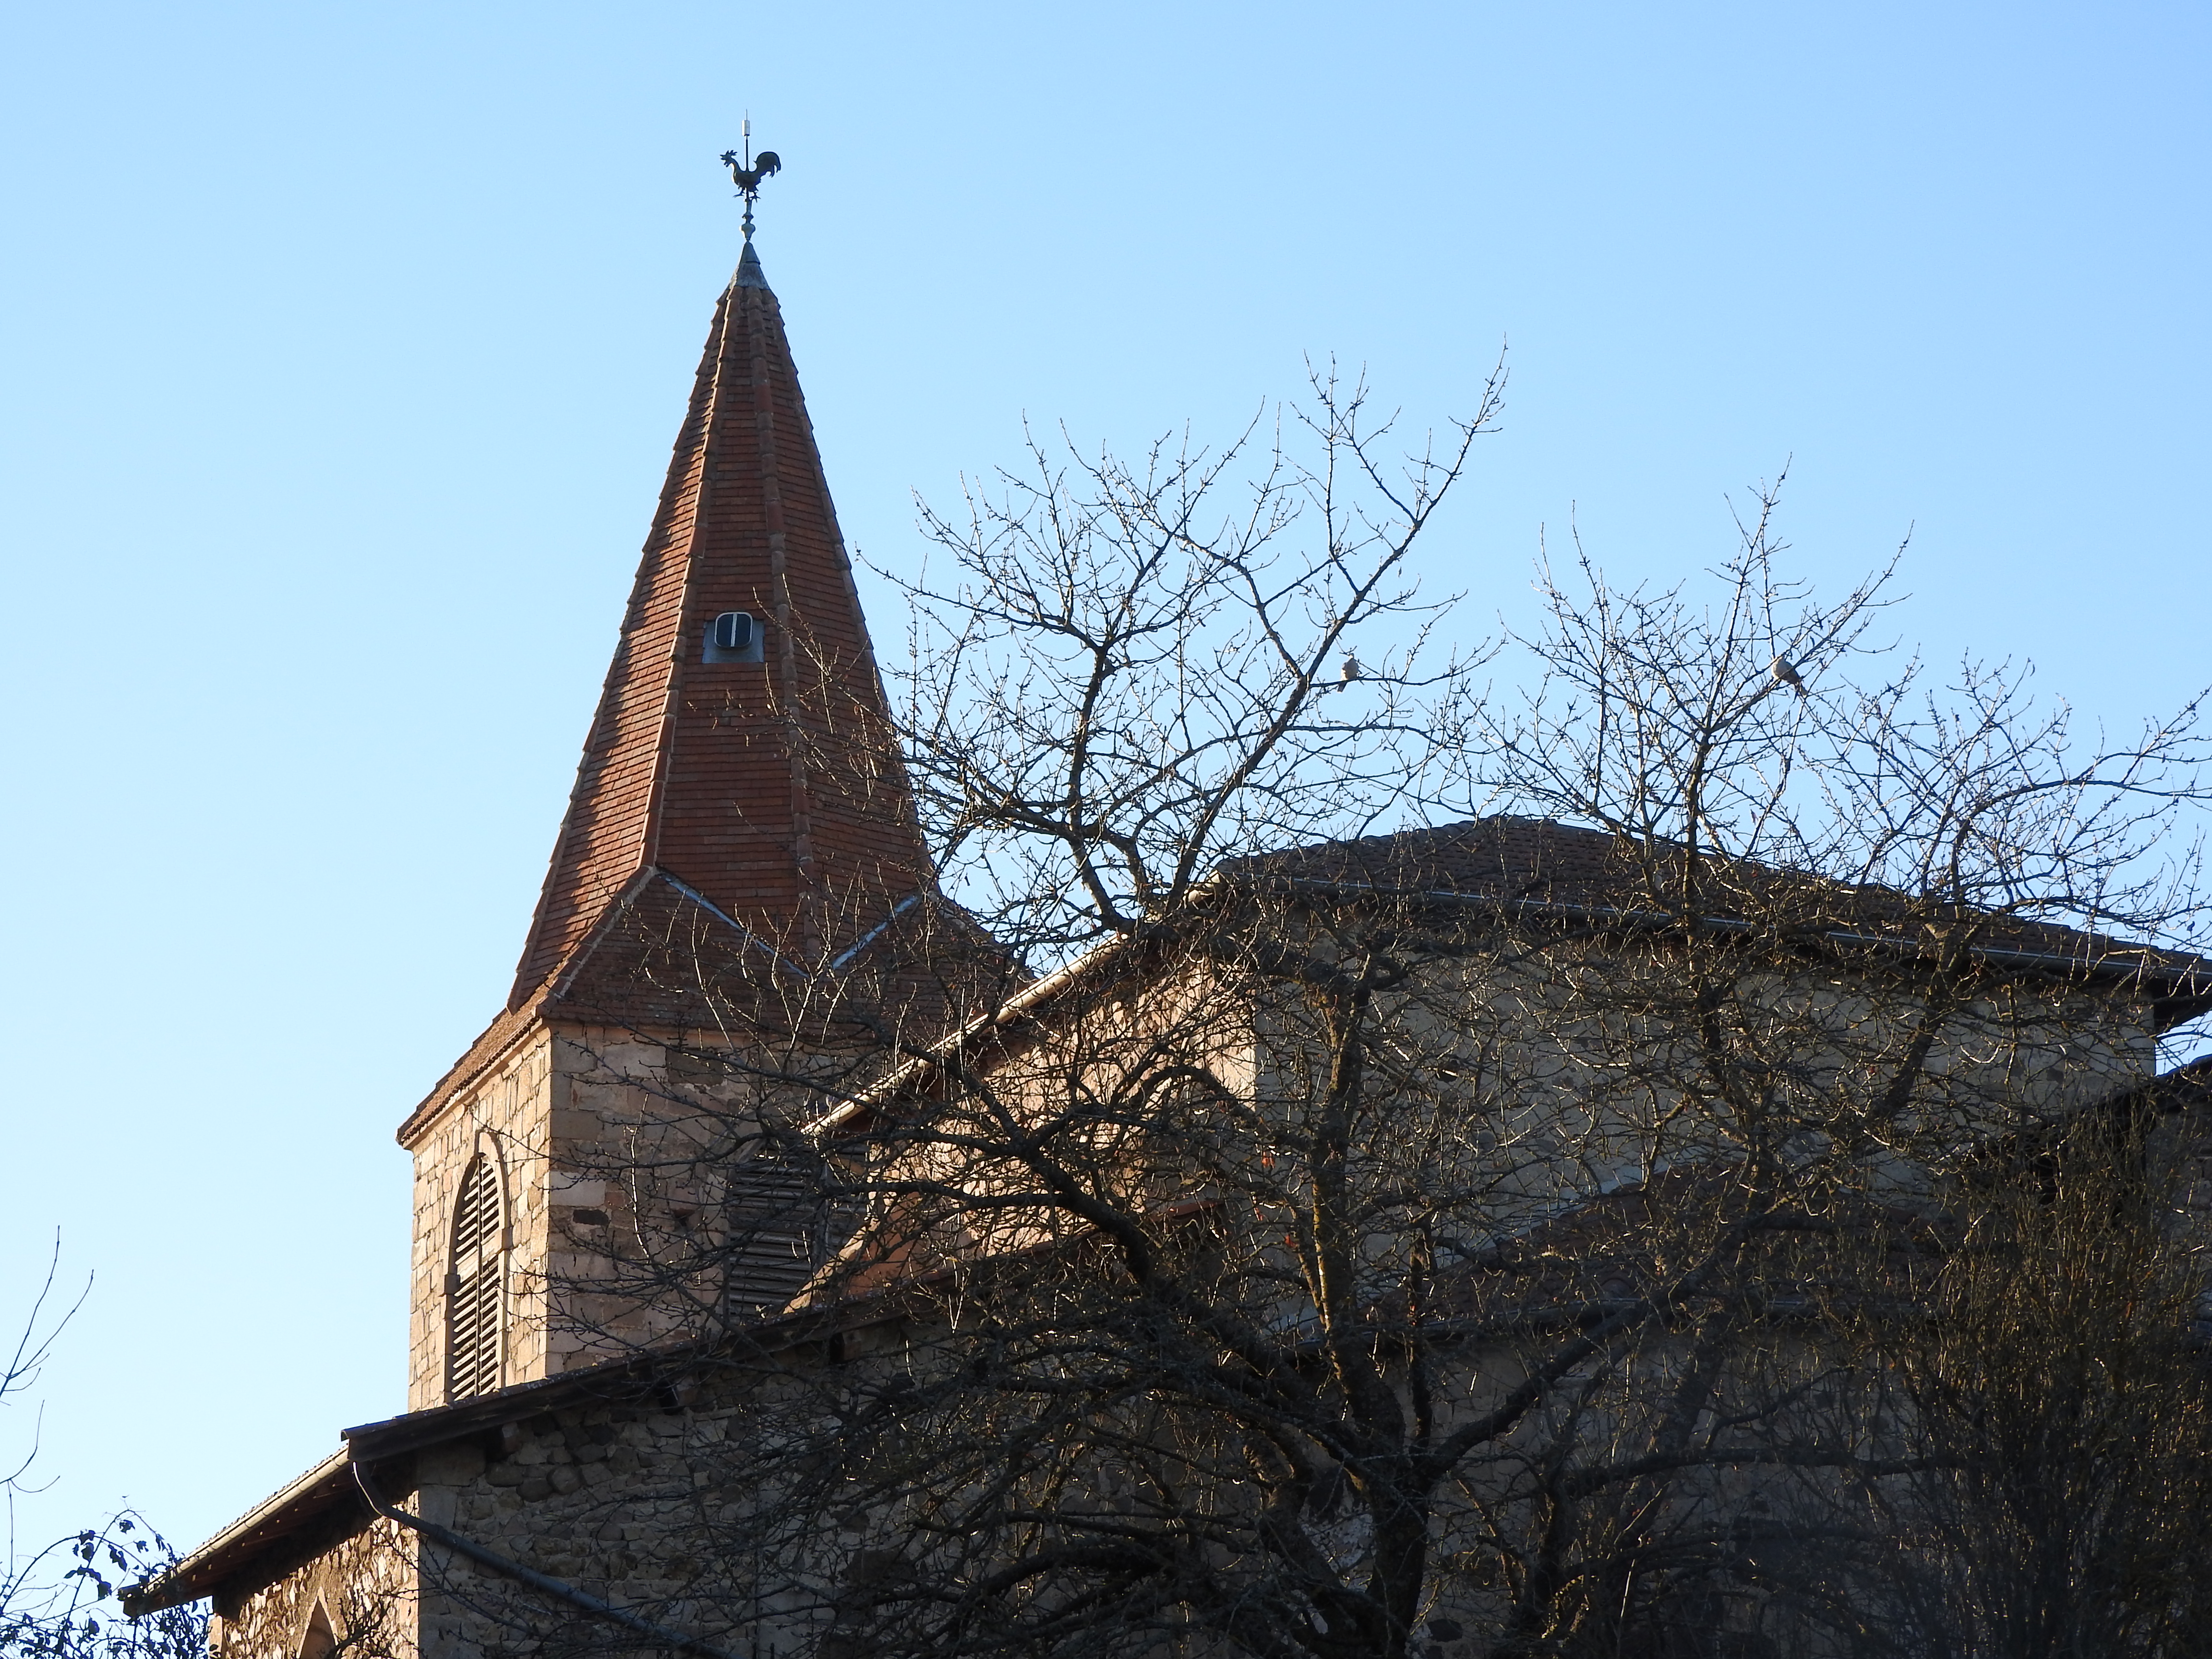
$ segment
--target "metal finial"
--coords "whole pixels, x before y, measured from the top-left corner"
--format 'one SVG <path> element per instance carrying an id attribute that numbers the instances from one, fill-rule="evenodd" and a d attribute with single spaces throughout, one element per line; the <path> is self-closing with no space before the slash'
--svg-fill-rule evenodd
<path id="1" fill-rule="evenodd" d="M 781 169 L 781 158 L 773 151 L 764 150 L 756 158 L 751 155 L 750 118 L 748 114 L 743 121 L 744 153 L 735 150 L 723 152 L 720 159 L 727 166 L 746 205 L 742 225 L 745 241 L 749 244 L 754 231 L 753 209 L 762 181 Z"/>

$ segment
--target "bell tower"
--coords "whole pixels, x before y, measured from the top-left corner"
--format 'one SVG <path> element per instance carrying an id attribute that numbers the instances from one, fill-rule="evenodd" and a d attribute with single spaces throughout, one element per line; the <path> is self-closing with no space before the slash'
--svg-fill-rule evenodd
<path id="1" fill-rule="evenodd" d="M 915 823 L 904 766 L 775 298 L 751 241 L 753 199 L 779 160 L 725 156 L 746 203 L 743 253 L 713 318 L 577 775 L 505 1008 L 398 1132 L 416 1160 L 409 1409 L 540 1378 L 607 1352 L 589 1333 L 619 1328 L 622 1310 L 563 1307 L 643 1202 L 701 1203 L 678 1172 L 651 1201 L 607 1173 L 595 1149 L 653 1119 L 657 1103 L 697 1084 L 702 1056 L 742 1048 L 767 1024 L 792 1042 L 791 1003 L 819 1000 L 897 917 L 934 898 L 934 875 Z M 641 1316 L 622 1340 L 651 1342 L 675 1328 Z M 772 1273 L 750 1291 L 759 1306 L 781 1292 Z M 714 994 L 709 981 L 754 988 L 740 996 Z"/>

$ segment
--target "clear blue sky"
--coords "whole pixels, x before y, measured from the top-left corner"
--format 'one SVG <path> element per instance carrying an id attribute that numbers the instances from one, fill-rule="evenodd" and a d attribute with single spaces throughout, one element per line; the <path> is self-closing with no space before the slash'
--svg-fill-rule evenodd
<path id="1" fill-rule="evenodd" d="M 44 1382 L 46 1495 L 23 1528 L 72 1525 L 127 1497 L 192 1541 L 401 1401 L 408 1169 L 391 1132 L 504 995 L 714 299 L 738 252 L 737 213 L 715 163 L 746 109 L 788 167 L 763 196 L 762 234 L 848 536 L 893 568 L 917 556 L 909 499 L 1014 454 L 1023 416 L 1124 442 L 1185 421 L 1221 432 L 1333 351 L 1419 420 L 1466 410 L 1502 339 L 1512 344 L 1508 420 L 1430 553 L 1434 581 L 1469 591 L 1474 622 L 1524 614 L 1539 526 L 1566 522 L 1618 573 L 1676 576 L 1727 550 L 1726 495 L 1795 457 L 1785 525 L 1805 572 L 1840 586 L 1914 530 L 1902 631 L 1933 652 L 2024 656 L 2089 713 L 2129 723 L 2212 680 L 2205 524 L 2209 12 L 2202 5 L 872 6 L 107 3 L 12 7 L 0 80 L 9 257 L 0 265 L 7 700 L 5 1091 L 9 1201 L 0 1212 L 0 1311 L 13 1312 L 55 1226 L 97 1289 Z M 0 1413 L 0 1437 L 28 1437 L 30 1405 Z M 890 599 L 871 588 L 879 635 L 898 636 Z"/>

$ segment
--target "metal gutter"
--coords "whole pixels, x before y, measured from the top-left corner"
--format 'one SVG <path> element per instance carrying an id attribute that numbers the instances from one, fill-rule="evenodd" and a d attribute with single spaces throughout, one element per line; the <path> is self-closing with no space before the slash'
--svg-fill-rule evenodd
<path id="1" fill-rule="evenodd" d="M 922 894 L 917 892 L 900 900 L 884 920 L 862 935 L 859 940 L 831 959 L 828 965 L 829 971 L 840 971 L 860 955 L 903 914 L 921 902 Z"/>

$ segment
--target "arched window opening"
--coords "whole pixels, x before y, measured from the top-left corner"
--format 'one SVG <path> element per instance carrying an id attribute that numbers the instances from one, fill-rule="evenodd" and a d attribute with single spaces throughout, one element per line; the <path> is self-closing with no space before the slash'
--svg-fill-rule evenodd
<path id="1" fill-rule="evenodd" d="M 480 1154 L 471 1162 L 462 1181 L 455 1212 L 448 1291 L 448 1399 L 457 1400 L 492 1391 L 501 1386 L 501 1221 L 498 1176 L 490 1161 Z"/>
<path id="2" fill-rule="evenodd" d="M 818 1270 L 855 1231 L 861 1218 L 851 1204 L 835 1200 L 824 1192 L 830 1180 L 827 1170 L 784 1159 L 758 1158 L 739 1165 L 731 1175 L 726 1195 L 726 1241 L 725 1293 L 731 1316 L 774 1314 L 788 1305 Z"/>
<path id="3" fill-rule="evenodd" d="M 300 1649 L 299 1659 L 331 1659 L 338 1649 L 334 1630 L 323 1603 L 319 1600 L 313 1607 Z"/>

